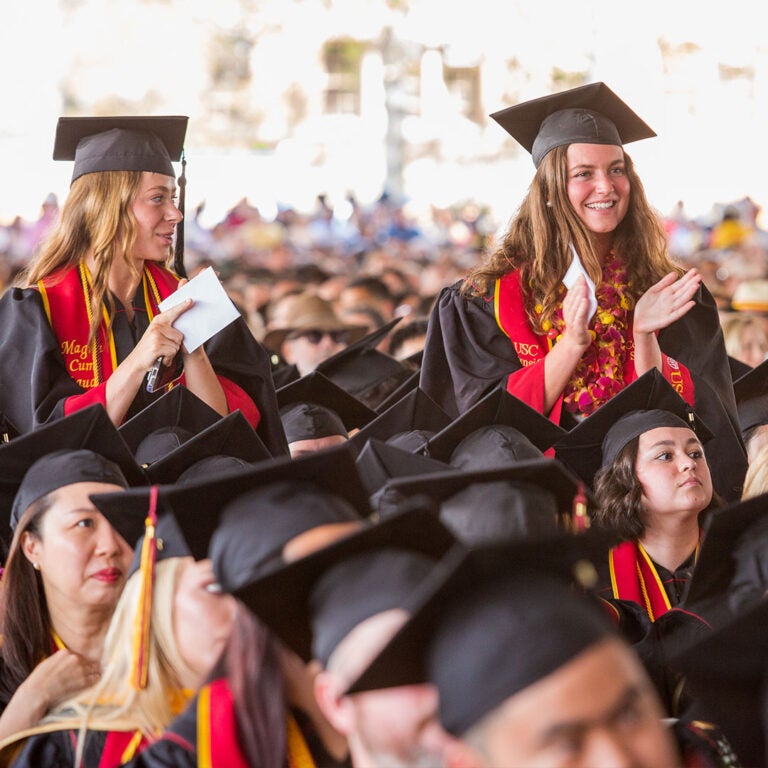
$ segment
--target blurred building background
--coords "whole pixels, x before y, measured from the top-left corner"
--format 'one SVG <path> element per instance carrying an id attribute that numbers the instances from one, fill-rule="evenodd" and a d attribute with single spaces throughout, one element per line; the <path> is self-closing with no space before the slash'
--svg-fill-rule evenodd
<path id="1" fill-rule="evenodd" d="M 4 76 L 4 115 L 0 125 L 0 159 L 3 167 L 0 218 L 34 217 L 46 193 L 65 194 L 70 170 L 50 161 L 56 117 L 61 114 L 186 114 L 191 117 L 187 143 L 190 204 L 206 203 L 204 215 L 215 221 L 242 196 L 270 217 L 282 204 L 308 210 L 322 193 L 333 207 L 346 207 L 350 196 L 365 204 L 385 193 L 408 202 L 414 214 L 422 207 L 477 203 L 507 218 L 523 195 L 533 172 L 529 156 L 487 115 L 517 101 L 602 78 L 656 129 L 660 138 L 630 147 L 652 201 L 666 214 L 681 200 L 690 214 L 703 213 L 714 203 L 744 197 L 765 198 L 766 165 L 761 148 L 768 121 L 768 51 L 750 3 L 740 0 L 713 10 L 691 2 L 631 4 L 552 3 L 475 1 L 457 6 L 437 0 L 34 0 L 4 8 L 0 63 Z"/>

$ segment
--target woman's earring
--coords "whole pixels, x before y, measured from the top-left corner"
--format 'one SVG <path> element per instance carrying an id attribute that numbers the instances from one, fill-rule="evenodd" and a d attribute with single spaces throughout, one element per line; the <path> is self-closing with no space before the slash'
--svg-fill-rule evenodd
<path id="1" fill-rule="evenodd" d="M 40 566 L 39 563 L 35 562 L 34 561 L 33 566 L 34 570 L 38 571 L 40 570 Z"/>
<path id="2" fill-rule="evenodd" d="M 552 202 L 549 200 L 546 201 L 546 206 L 550 208 L 552 207 Z"/>

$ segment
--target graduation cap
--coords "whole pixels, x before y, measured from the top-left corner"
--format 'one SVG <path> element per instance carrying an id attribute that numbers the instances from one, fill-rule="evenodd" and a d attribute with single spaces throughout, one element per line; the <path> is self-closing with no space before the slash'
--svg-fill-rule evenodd
<path id="1" fill-rule="evenodd" d="M 449 554 L 415 593 L 409 619 L 346 692 L 350 694 L 373 689 L 432 682 L 439 688 L 441 722 L 448 732 L 459 735 L 509 697 L 558 669 L 587 647 L 614 633 L 609 621 L 593 601 L 572 591 L 595 577 L 594 564 L 606 557 L 608 549 L 603 533 L 591 531 L 582 536 L 564 535 L 540 541 L 521 542 L 463 552 L 459 549 Z"/>
<path id="2" fill-rule="evenodd" d="M 20 434 L 11 421 L 4 412 L 0 411 L 0 445 L 9 442 Z"/>
<path id="3" fill-rule="evenodd" d="M 177 225 L 173 268 L 180 277 L 186 277 L 183 260 L 184 246 L 184 219 L 186 180 L 186 162 L 183 149 L 188 120 L 187 116 L 97 116 L 93 117 L 60 117 L 57 125 L 53 155 L 53 160 L 74 160 L 72 183 L 85 174 L 110 171 L 152 172 L 176 178 L 172 162 L 181 161 L 181 173 L 178 179 L 179 191 L 178 208 L 183 216 Z"/>
<path id="4" fill-rule="evenodd" d="M 768 424 L 768 359 L 754 368 L 750 369 L 743 375 L 734 381 L 733 388 L 737 406 L 739 423 L 742 435 L 746 438 L 747 432 L 759 426 Z"/>
<path id="5" fill-rule="evenodd" d="M 505 465 L 512 461 L 540 458 L 546 450 L 567 433 L 563 429 L 499 386 L 443 429 L 427 443 L 426 452 L 429 456 L 460 468 L 470 469 Z"/>
<path id="6" fill-rule="evenodd" d="M 418 476 L 449 470 L 449 466 L 442 462 L 410 452 L 375 438 L 369 438 L 356 458 L 356 466 L 363 482 L 370 496 L 372 496 L 387 483 L 394 478 Z"/>
<path id="7" fill-rule="evenodd" d="M 377 414 L 381 414 L 398 402 L 407 394 L 414 389 L 418 387 L 420 378 L 420 371 L 415 371 L 407 378 L 389 395 L 382 401 L 376 405 L 375 410 Z"/>
<path id="8" fill-rule="evenodd" d="M 332 382 L 321 373 L 315 371 L 276 391 L 281 420 L 289 444 L 298 440 L 319 438 L 334 435 L 341 435 L 347 438 L 350 431 L 360 428 L 376 418 L 376 413 L 366 405 Z"/>
<path id="9" fill-rule="evenodd" d="M 455 544 L 455 539 L 430 509 L 411 508 L 387 520 L 350 535 L 245 585 L 233 593 L 306 662 L 315 657 L 325 665 L 333 651 L 352 629 L 364 620 L 386 609 L 406 606 L 415 588 L 421 584 L 439 559 Z"/>
<path id="10" fill-rule="evenodd" d="M 655 132 L 607 86 L 600 81 L 531 100 L 495 112 L 490 115 L 530 153 L 537 168 L 546 154 L 556 147 L 577 143 L 612 145 L 620 146 L 635 141 L 656 136 Z"/>
<path id="11" fill-rule="evenodd" d="M 341 350 L 318 365 L 316 369 L 344 390 L 363 400 L 373 391 L 386 386 L 395 387 L 411 376 L 412 371 L 392 356 L 377 350 L 376 347 L 402 318 L 398 317 L 394 319 Z M 379 402 L 389 395 L 391 391 L 387 391 L 385 395 L 379 398 Z"/>
<path id="12" fill-rule="evenodd" d="M 589 486 L 593 486 L 595 474 L 601 467 L 609 465 L 624 446 L 636 437 L 651 429 L 662 426 L 687 427 L 695 432 L 703 444 L 713 435 L 703 422 L 656 368 L 652 368 L 621 391 L 562 437 L 554 446 L 556 456 L 574 471 Z"/>
<path id="13" fill-rule="evenodd" d="M 534 512 L 543 514 L 552 511 L 552 527 L 546 522 L 535 529 L 541 531 L 554 527 L 555 514 L 568 526 L 577 505 L 595 506 L 594 498 L 588 489 L 584 489 L 581 480 L 559 461 L 551 458 L 541 458 L 521 462 L 508 466 L 468 471 L 449 468 L 445 471 L 415 476 L 396 477 L 388 481 L 381 491 L 377 506 L 382 516 L 405 500 L 425 496 L 433 500 L 440 508 L 451 498 L 472 488 L 478 488 L 477 496 L 471 496 L 474 506 L 460 497 L 454 499 L 455 506 L 462 504 L 469 513 L 482 517 L 484 505 L 503 504 L 508 503 L 513 495 L 518 497 L 517 504 L 528 505 L 529 500 L 525 498 L 525 487 L 536 488 L 551 494 L 552 501 L 546 509 L 540 509 L 538 502 Z M 497 484 L 516 486 L 519 492 L 501 493 Z M 488 494 L 484 501 L 483 486 Z"/>
<path id="14" fill-rule="evenodd" d="M 450 423 L 450 417 L 420 387 L 416 387 L 354 435 L 349 441 L 354 450 L 360 452 L 368 439 L 373 438 L 386 442 L 395 441 L 398 446 L 413 452 L 420 450 L 426 445 L 427 441 Z"/>
<path id="15" fill-rule="evenodd" d="M 102 482 L 134 486 L 146 483 L 146 478 L 101 404 L 95 404 L 18 437 L 9 443 L 0 445 L 0 511 L 1 525 L 9 524 L 14 529 L 24 512 L 32 503 L 58 488 L 78 482 Z"/>
<path id="16" fill-rule="evenodd" d="M 742 765 L 766 765 L 766 716 L 768 712 L 766 677 L 768 662 L 765 651 L 768 640 L 768 601 L 762 600 L 756 606 L 679 653 L 670 663 L 684 678 L 683 690 L 685 698 L 690 701 L 688 716 L 716 724 L 726 736 Z"/>
<path id="17" fill-rule="evenodd" d="M 753 367 L 729 355 L 728 356 L 728 361 L 731 377 L 734 382 L 751 371 Z"/>
<path id="18" fill-rule="evenodd" d="M 254 429 L 240 411 L 236 410 L 194 435 L 169 451 L 163 451 L 158 458 L 147 466 L 146 471 L 151 483 L 166 484 L 177 482 L 182 475 L 196 465 L 198 472 L 212 473 L 214 465 L 223 468 L 251 465 L 261 461 L 271 460 L 272 456 Z M 162 437 L 162 434 L 151 433 L 140 445 L 136 455 L 137 461 L 148 439 L 154 437 Z M 170 427 L 170 435 L 174 437 L 179 427 Z M 201 463 L 207 459 L 219 461 Z M 236 461 L 225 461 L 232 458 Z"/>
<path id="19" fill-rule="evenodd" d="M 686 608 L 696 611 L 715 624 L 719 624 L 741 610 L 745 604 L 760 601 L 768 588 L 768 493 L 709 512 L 702 522 L 702 541 L 693 574 L 687 585 L 682 603 Z"/>
<path id="20" fill-rule="evenodd" d="M 144 171 L 158 173 L 176 178 L 172 163 L 181 159 L 188 120 L 187 116 L 110 116 L 106 117 L 60 117 L 57 125 L 53 156 L 53 160 L 74 160 L 72 182 L 84 174 L 107 171 Z"/>
<path id="21" fill-rule="evenodd" d="M 143 456 L 147 465 L 156 461 L 179 446 L 191 437 L 216 423 L 222 418 L 219 413 L 183 385 L 179 385 L 165 393 L 124 423 L 117 430 L 134 455 Z"/>
<path id="22" fill-rule="evenodd" d="M 174 513 L 191 552 L 197 560 L 206 557 L 213 534 L 228 507 L 245 508 L 255 517 L 259 511 L 257 500 L 261 490 L 270 486 L 286 490 L 285 498 L 289 500 L 292 485 L 296 492 L 291 503 L 298 515 L 304 513 L 298 524 L 312 514 L 312 494 L 330 496 L 339 500 L 340 517 L 350 520 L 367 517 L 371 513 L 367 495 L 355 467 L 353 456 L 345 444 L 295 459 L 284 457 L 260 463 L 248 469 L 231 471 L 227 474 L 183 485 L 178 484 L 158 486 L 158 514 Z M 151 488 L 130 489 L 122 494 L 96 494 L 90 498 L 96 506 L 131 545 L 144 533 L 144 522 L 149 506 Z M 268 529 L 280 523 L 266 516 L 256 522 L 264 527 L 264 538 Z M 244 547 L 254 550 L 263 544 L 244 535 L 242 542 Z M 277 507 L 281 497 L 275 495 L 271 508 Z M 291 527 L 290 516 L 286 513 L 285 527 Z M 302 509 L 301 503 L 307 503 L 306 509 Z"/>

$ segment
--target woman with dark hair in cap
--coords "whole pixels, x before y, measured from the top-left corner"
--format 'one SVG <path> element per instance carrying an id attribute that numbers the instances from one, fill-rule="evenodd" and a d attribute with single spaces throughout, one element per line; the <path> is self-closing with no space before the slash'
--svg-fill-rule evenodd
<path id="1" fill-rule="evenodd" d="M 703 511 L 717 507 L 720 503 L 713 490 L 709 468 L 700 439 L 690 426 L 675 414 L 661 410 L 639 410 L 626 415 L 607 433 L 604 448 L 603 468 L 597 474 L 595 484 L 598 508 L 594 516 L 597 522 L 618 532 L 623 542 L 612 549 L 609 558 L 612 594 L 618 599 L 632 599 L 644 606 L 652 619 L 681 602 L 685 586 L 690 578 L 698 555 L 700 534 L 699 516 Z"/>
<path id="2" fill-rule="evenodd" d="M 640 179 L 623 145 L 656 134 L 603 83 L 595 83 L 511 107 L 491 115 L 531 153 L 537 169 L 528 193 L 494 254 L 463 281 L 443 290 L 433 311 L 422 365 L 421 386 L 451 416 L 459 415 L 499 384 L 556 423 L 568 426 L 595 411 L 635 378 L 651 368 L 658 368 L 691 404 L 711 395 L 725 402 L 713 405 L 732 432 L 735 414 L 728 367 L 716 308 L 695 268 L 685 273 L 670 260 L 664 230 L 647 200 Z M 694 374 L 706 377 L 710 388 L 700 387 Z"/>
<path id="3" fill-rule="evenodd" d="M 1 737 L 31 725 L 60 700 L 93 683 L 100 675 L 103 643 L 114 610 L 126 581 L 133 550 L 88 498 L 92 493 L 123 491 L 130 481 L 136 483 L 140 475 L 125 445 L 121 456 L 119 436 L 101 407 L 95 406 L 10 443 L 0 458 L 6 472 L 3 491 L 25 457 L 34 459 L 18 484 L 10 516 L 10 526 L 14 533 L 0 586 L 0 661 Z M 45 454 L 48 443 L 57 443 L 87 446 Z M 114 449 L 100 451 L 96 435 L 87 436 L 90 429 L 108 443 L 112 437 Z"/>
<path id="4" fill-rule="evenodd" d="M 129 118 L 60 118 L 53 158 L 75 160 L 71 188 L 55 228 L 17 287 L 0 301 L 0 348 L 14 364 L 3 369 L 3 408 L 21 432 L 94 403 L 101 403 L 117 426 L 151 401 L 146 385 L 147 373 L 161 360 L 159 379 L 162 383 L 180 381 L 221 415 L 239 408 L 254 427 L 262 423 L 262 438 L 274 453 L 286 451 L 274 410 L 274 393 L 267 355 L 239 319 L 190 353 L 183 346 L 183 334 L 173 324 L 192 305 L 189 300 L 161 313 L 158 305 L 177 289 L 179 277 L 168 268 L 183 216 L 177 204 L 175 174 L 172 162 L 181 156 L 187 117 Z M 176 258 L 174 267 L 183 273 L 183 264 Z M 177 249 L 184 245 L 180 231 Z"/>

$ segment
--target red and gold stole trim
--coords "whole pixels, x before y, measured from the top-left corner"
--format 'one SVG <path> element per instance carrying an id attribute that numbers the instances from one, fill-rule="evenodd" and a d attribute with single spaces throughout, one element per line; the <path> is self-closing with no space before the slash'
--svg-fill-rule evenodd
<path id="1" fill-rule="evenodd" d="M 248 768 L 248 764 L 242 754 L 239 744 L 236 717 L 231 693 L 225 679 L 218 679 L 203 687 L 198 693 L 197 712 L 197 751 L 199 768 Z"/>
<path id="2" fill-rule="evenodd" d="M 107 735 L 98 768 L 116 768 L 131 760 L 148 744 L 140 730 L 136 731 L 110 731 Z"/>
<path id="3" fill-rule="evenodd" d="M 315 768 L 315 764 L 300 728 L 296 720 L 290 712 L 286 712 L 287 761 L 288 768 Z"/>
<path id="4" fill-rule="evenodd" d="M 609 553 L 609 565 L 613 597 L 619 599 L 630 600 L 644 606 L 652 622 L 672 608 L 666 591 L 655 567 L 641 543 L 634 541 L 626 541 L 612 548 Z M 698 559 L 699 543 L 693 558 Z"/>
<path id="5" fill-rule="evenodd" d="M 75 267 L 65 268 L 57 271 L 37 283 L 49 323 L 57 339 L 69 375 L 82 389 L 90 389 L 106 381 L 118 364 L 114 339 L 110 326 L 108 311 L 103 307 L 103 316 L 94 340 L 89 343 L 90 327 L 93 311 L 90 299 L 92 283 L 90 272 L 83 261 Z M 177 279 L 173 274 L 155 264 L 147 262 L 142 273 L 142 285 L 147 313 L 150 321 L 157 314 L 159 302 L 175 290 Z"/>
<path id="6" fill-rule="evenodd" d="M 544 358 L 553 345 L 549 337 L 537 335 L 531 328 L 525 309 L 525 300 L 521 286 L 519 271 L 515 270 L 496 280 L 494 287 L 494 314 L 499 327 L 511 341 L 523 367 L 529 366 Z"/>

